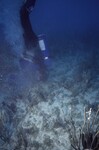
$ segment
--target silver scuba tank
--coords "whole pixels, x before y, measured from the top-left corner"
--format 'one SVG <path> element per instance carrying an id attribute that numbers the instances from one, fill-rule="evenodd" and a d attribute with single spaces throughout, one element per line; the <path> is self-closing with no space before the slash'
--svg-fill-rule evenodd
<path id="1" fill-rule="evenodd" d="M 45 34 L 42 34 L 38 36 L 38 40 L 40 49 L 42 53 L 45 64 L 47 62 L 49 58 L 48 53 L 48 48 L 46 42 L 46 38 Z"/>

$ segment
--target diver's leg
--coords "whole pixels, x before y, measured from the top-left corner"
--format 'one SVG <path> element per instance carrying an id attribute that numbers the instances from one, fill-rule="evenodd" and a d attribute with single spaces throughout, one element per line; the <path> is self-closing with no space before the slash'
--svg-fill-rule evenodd
<path id="1" fill-rule="evenodd" d="M 23 55 L 27 56 L 32 57 L 33 60 L 38 67 L 38 70 L 40 74 L 40 79 L 43 80 L 45 79 L 46 75 L 46 66 L 45 66 L 43 57 L 38 43 L 38 38 L 34 32 L 31 25 L 29 18 L 29 13 L 24 6 L 23 6 L 20 11 L 20 14 L 21 24 L 23 28 L 24 34 L 24 40 L 26 49 L 25 47 L 23 54 Z M 29 56 L 30 55 L 32 56 Z"/>
<path id="2" fill-rule="evenodd" d="M 20 11 L 20 19 L 24 34 L 23 35 L 25 43 L 26 48 L 29 49 L 30 49 L 30 45 L 31 47 L 31 48 L 36 46 L 38 41 L 38 38 L 32 28 L 29 17 L 29 13 L 23 5 Z"/>

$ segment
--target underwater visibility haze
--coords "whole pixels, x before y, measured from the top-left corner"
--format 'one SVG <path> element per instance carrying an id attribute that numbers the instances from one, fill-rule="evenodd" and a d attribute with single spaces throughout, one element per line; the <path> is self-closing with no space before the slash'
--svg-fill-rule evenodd
<path id="1" fill-rule="evenodd" d="M 23 0 L 0 0 L 0 75 L 0 150 L 75 150 L 99 150 L 99 0 L 37 0 L 36 1 L 30 0 L 25 1 Z M 26 1 L 35 3 L 32 9 L 26 5 Z M 36 42 L 34 43 L 34 38 Z"/>

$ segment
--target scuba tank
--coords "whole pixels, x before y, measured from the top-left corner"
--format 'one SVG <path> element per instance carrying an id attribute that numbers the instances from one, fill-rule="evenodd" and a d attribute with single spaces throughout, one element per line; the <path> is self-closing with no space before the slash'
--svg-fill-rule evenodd
<path id="1" fill-rule="evenodd" d="M 45 64 L 47 64 L 49 59 L 48 52 L 48 48 L 46 42 L 46 38 L 44 34 L 42 34 L 38 36 L 38 41 L 40 49 L 42 53 Z"/>

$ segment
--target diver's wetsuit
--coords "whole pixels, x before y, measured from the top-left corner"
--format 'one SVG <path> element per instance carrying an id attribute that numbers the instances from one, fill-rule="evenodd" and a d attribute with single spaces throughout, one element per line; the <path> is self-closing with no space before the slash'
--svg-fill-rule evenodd
<path id="1" fill-rule="evenodd" d="M 36 0 L 26 0 L 22 7 L 21 6 L 20 13 L 20 17 L 21 23 L 23 30 L 24 33 L 23 34 L 25 44 L 26 48 L 24 52 L 25 54 L 27 51 L 31 51 L 33 53 L 34 57 L 35 58 L 33 58 L 36 64 L 38 65 L 39 71 L 42 77 L 40 78 L 45 78 L 46 74 L 45 76 L 46 69 L 43 58 L 41 51 L 38 45 L 38 38 L 34 32 L 31 25 L 29 17 L 29 15 L 35 5 Z"/>
<path id="2" fill-rule="evenodd" d="M 24 35 L 25 44 L 27 49 L 29 50 L 37 45 L 37 40 L 38 40 L 36 35 L 33 30 L 30 22 L 29 15 L 31 11 L 32 8 L 34 7 L 36 0 L 27 0 L 23 5 L 21 8 L 20 13 L 21 24 L 23 28 L 24 32 L 23 36 Z"/>

